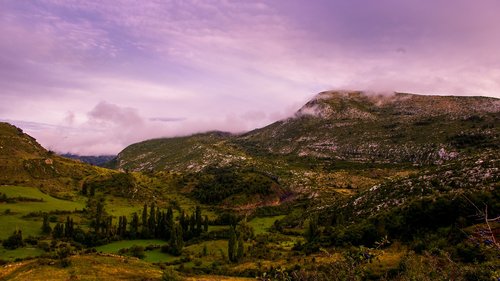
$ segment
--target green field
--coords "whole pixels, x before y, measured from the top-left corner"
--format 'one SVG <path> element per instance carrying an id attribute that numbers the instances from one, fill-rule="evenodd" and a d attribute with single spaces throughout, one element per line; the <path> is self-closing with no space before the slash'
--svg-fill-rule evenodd
<path id="1" fill-rule="evenodd" d="M 127 240 L 119 241 L 108 244 L 101 246 L 95 248 L 98 252 L 118 254 L 119 250 L 122 249 L 129 248 L 135 245 L 137 246 L 141 246 L 145 247 L 151 245 L 163 245 L 167 243 L 166 241 L 155 239 L 149 239 L 145 240 Z M 175 260 L 179 258 L 161 252 L 160 249 L 155 249 L 150 251 L 145 251 L 146 257 L 142 260 L 149 262 L 170 262 Z"/>
<path id="2" fill-rule="evenodd" d="M 281 216 L 261 217 L 255 218 L 250 221 L 249 220 L 249 225 L 253 227 L 254 231 L 255 236 L 256 235 L 267 232 L 273 225 L 275 221 L 281 219 L 285 217 L 284 215 L 279 215 Z"/>
<path id="3" fill-rule="evenodd" d="M 48 212 L 57 210 L 62 211 L 68 211 L 81 210 L 86 204 L 82 201 L 71 201 L 58 199 L 46 194 L 42 193 L 39 189 L 31 187 L 11 186 L 0 186 L 0 192 L 5 194 L 9 197 L 26 197 L 36 199 L 42 199 L 44 202 L 27 202 L 5 203 L 0 203 L 0 222 L 2 226 L 0 229 L 0 239 L 6 239 L 16 229 L 22 229 L 24 237 L 31 235 L 35 236 L 41 234 L 41 221 L 39 217 L 35 218 L 23 218 L 23 216 L 33 212 Z"/>
<path id="4" fill-rule="evenodd" d="M 9 250 L 5 249 L 2 247 L 0 247 L 0 259 L 5 260 L 9 260 L 11 261 L 17 259 L 21 259 L 29 257 L 36 257 L 42 254 L 43 250 L 33 247 L 26 247 L 20 248 L 13 250 Z"/>

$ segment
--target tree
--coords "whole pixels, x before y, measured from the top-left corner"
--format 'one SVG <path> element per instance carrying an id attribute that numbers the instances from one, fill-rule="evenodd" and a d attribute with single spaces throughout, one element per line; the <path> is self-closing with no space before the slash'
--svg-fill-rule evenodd
<path id="1" fill-rule="evenodd" d="M 64 236 L 64 225 L 60 223 L 57 223 L 54 228 L 52 232 L 52 237 L 56 239 L 61 238 Z"/>
<path id="2" fill-rule="evenodd" d="M 170 206 L 167 211 L 165 220 L 166 225 L 166 229 L 164 239 L 170 239 L 171 234 L 173 231 L 174 227 L 173 210 L 171 206 Z"/>
<path id="3" fill-rule="evenodd" d="M 24 244 L 21 230 L 15 230 L 12 235 L 2 242 L 3 247 L 7 249 L 16 249 L 16 248 L 24 246 Z"/>
<path id="4" fill-rule="evenodd" d="M 73 219 L 68 216 L 66 220 L 64 231 L 64 237 L 68 237 L 69 238 L 73 237 L 74 227 Z"/>
<path id="5" fill-rule="evenodd" d="M 236 260 L 239 261 L 243 258 L 244 254 L 244 243 L 243 236 L 241 233 L 238 238 L 238 243 L 237 247 Z"/>
<path id="6" fill-rule="evenodd" d="M 182 228 L 179 224 L 175 224 L 174 228 L 171 234 L 169 243 L 171 254 L 178 256 L 182 253 L 182 249 L 184 245 L 183 237 Z"/>
<path id="7" fill-rule="evenodd" d="M 95 225 L 94 223 L 95 232 L 98 233 L 102 223 L 104 211 L 104 203 L 102 200 L 98 200 L 96 206 Z"/>
<path id="8" fill-rule="evenodd" d="M 119 217 L 117 233 L 120 237 L 124 238 L 126 235 L 127 220 L 126 216 L 121 216 Z"/>
<path id="9" fill-rule="evenodd" d="M 306 238 L 308 242 L 310 242 L 314 241 L 317 237 L 319 233 L 318 226 L 318 220 L 317 216 L 312 216 L 311 218 L 310 216 L 308 228 L 306 231 Z"/>
<path id="10" fill-rule="evenodd" d="M 198 236 L 201 234 L 202 230 L 202 219 L 203 219 L 201 214 L 201 210 L 200 206 L 196 206 L 195 215 L 196 226 L 195 235 Z"/>
<path id="11" fill-rule="evenodd" d="M 196 228 L 196 223 L 195 219 L 194 214 L 192 214 L 189 219 L 189 230 L 187 234 L 187 239 L 189 239 L 196 236 L 196 231 L 195 226 Z"/>
<path id="12" fill-rule="evenodd" d="M 150 213 L 148 223 L 148 235 L 151 236 L 155 234 L 156 218 L 156 210 L 155 205 L 156 204 L 152 203 L 150 209 Z"/>
<path id="13" fill-rule="evenodd" d="M 230 227 L 230 234 L 228 244 L 228 257 L 231 262 L 236 262 L 237 260 L 237 238 L 236 233 L 234 227 Z"/>
<path id="14" fill-rule="evenodd" d="M 105 199 L 101 197 L 102 198 L 90 198 L 87 200 L 86 207 L 87 216 L 90 220 L 90 225 L 94 230 L 95 233 L 98 234 L 106 221 L 107 214 L 105 210 Z"/>
<path id="15" fill-rule="evenodd" d="M 42 233 L 46 234 L 50 234 L 52 230 L 50 226 L 48 214 L 46 213 L 44 213 L 43 216 Z"/>
<path id="16" fill-rule="evenodd" d="M 139 218 L 137 213 L 133 213 L 132 220 L 130 223 L 130 237 L 131 239 L 135 239 L 136 238 L 138 234 L 139 224 Z"/>
<path id="17" fill-rule="evenodd" d="M 147 204 L 144 204 L 143 210 L 142 213 L 142 227 L 141 236 L 144 238 L 148 238 L 149 234 L 149 230 L 148 228 L 149 224 L 148 223 L 148 219 Z"/>
<path id="18" fill-rule="evenodd" d="M 208 232 L 208 227 L 209 221 L 208 216 L 205 215 L 204 222 L 204 230 L 202 231 L 207 232 Z"/>

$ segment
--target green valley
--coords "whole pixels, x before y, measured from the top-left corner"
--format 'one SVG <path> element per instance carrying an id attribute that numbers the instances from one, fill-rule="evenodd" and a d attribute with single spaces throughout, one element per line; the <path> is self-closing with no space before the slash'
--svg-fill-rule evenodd
<path id="1" fill-rule="evenodd" d="M 322 92 L 306 104 L 292 117 L 243 134 L 212 132 L 182 137 L 148 140 L 128 146 L 103 168 L 68 159 L 46 150 L 20 129 L 0 122 L 0 263 L 0 280 L 251 280 L 458 280 L 497 280 L 500 276 L 500 115 L 500 100 L 494 98 L 427 96 L 398 93 L 391 95 L 373 95 L 361 92 Z"/>

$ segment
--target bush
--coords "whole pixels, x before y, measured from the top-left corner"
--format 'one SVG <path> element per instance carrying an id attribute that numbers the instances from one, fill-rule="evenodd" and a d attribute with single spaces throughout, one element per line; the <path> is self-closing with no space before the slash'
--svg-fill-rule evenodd
<path id="1" fill-rule="evenodd" d="M 163 270 L 162 279 L 160 280 L 165 281 L 181 281 L 182 279 L 176 271 L 170 268 L 169 268 L 164 271 Z"/>
<path id="2" fill-rule="evenodd" d="M 134 257 L 136 257 L 142 259 L 145 257 L 144 248 L 145 247 L 141 246 L 133 245 L 133 246 L 129 248 L 129 254 Z"/>
<path id="3" fill-rule="evenodd" d="M 21 230 L 16 230 L 18 231 L 14 231 L 12 235 L 2 242 L 2 245 L 7 249 L 15 249 L 24 246 L 23 237 L 22 239 L 22 234 Z"/>

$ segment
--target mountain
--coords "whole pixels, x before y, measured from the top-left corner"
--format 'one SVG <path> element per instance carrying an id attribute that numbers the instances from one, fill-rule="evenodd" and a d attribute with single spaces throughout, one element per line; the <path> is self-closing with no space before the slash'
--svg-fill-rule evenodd
<path id="1" fill-rule="evenodd" d="M 499 148 L 500 99 L 484 97 L 429 96 L 400 93 L 383 95 L 360 92 L 330 92 L 320 93 L 296 112 L 294 116 L 240 135 L 233 135 L 228 133 L 214 132 L 183 137 L 148 140 L 129 146 L 119 153 L 116 159 L 116 168 L 137 171 L 159 171 L 163 170 L 196 172 L 211 166 L 224 167 L 228 166 L 249 167 L 271 174 L 293 190 L 300 192 L 327 186 L 330 190 L 352 193 L 349 189 L 367 188 L 391 178 L 413 173 L 421 166 L 440 164 L 470 156 L 484 149 L 495 149 Z"/>
<path id="2" fill-rule="evenodd" d="M 93 165 L 99 166 L 103 166 L 107 163 L 113 160 L 116 156 L 117 155 L 107 155 L 91 156 L 79 155 L 68 153 L 64 153 L 66 154 L 61 154 L 60 156 L 67 158 L 76 160 Z"/>
<path id="3" fill-rule="evenodd" d="M 284 155 L 307 156 L 359 162 L 372 162 L 428 164 L 458 156 L 461 141 L 466 138 L 479 142 L 474 144 L 481 146 L 497 146 L 499 129 L 493 127 L 500 119 L 500 100 L 495 98 L 443 96 L 426 96 L 398 93 L 387 95 L 378 95 L 359 92 L 322 92 L 297 111 L 294 117 L 280 121 L 266 127 L 248 133 L 237 140 L 242 146 L 259 152 Z"/>
<path id="4" fill-rule="evenodd" d="M 111 172 L 106 170 L 76 161 L 61 157 L 44 148 L 32 137 L 22 131 L 21 129 L 7 123 L 0 122 L 0 171 L 0 184 L 20 185 L 38 187 L 45 192 L 53 194 L 59 193 L 63 194 L 67 193 L 70 189 L 81 186 L 80 182 L 86 177 L 102 174 L 107 174 Z"/>

